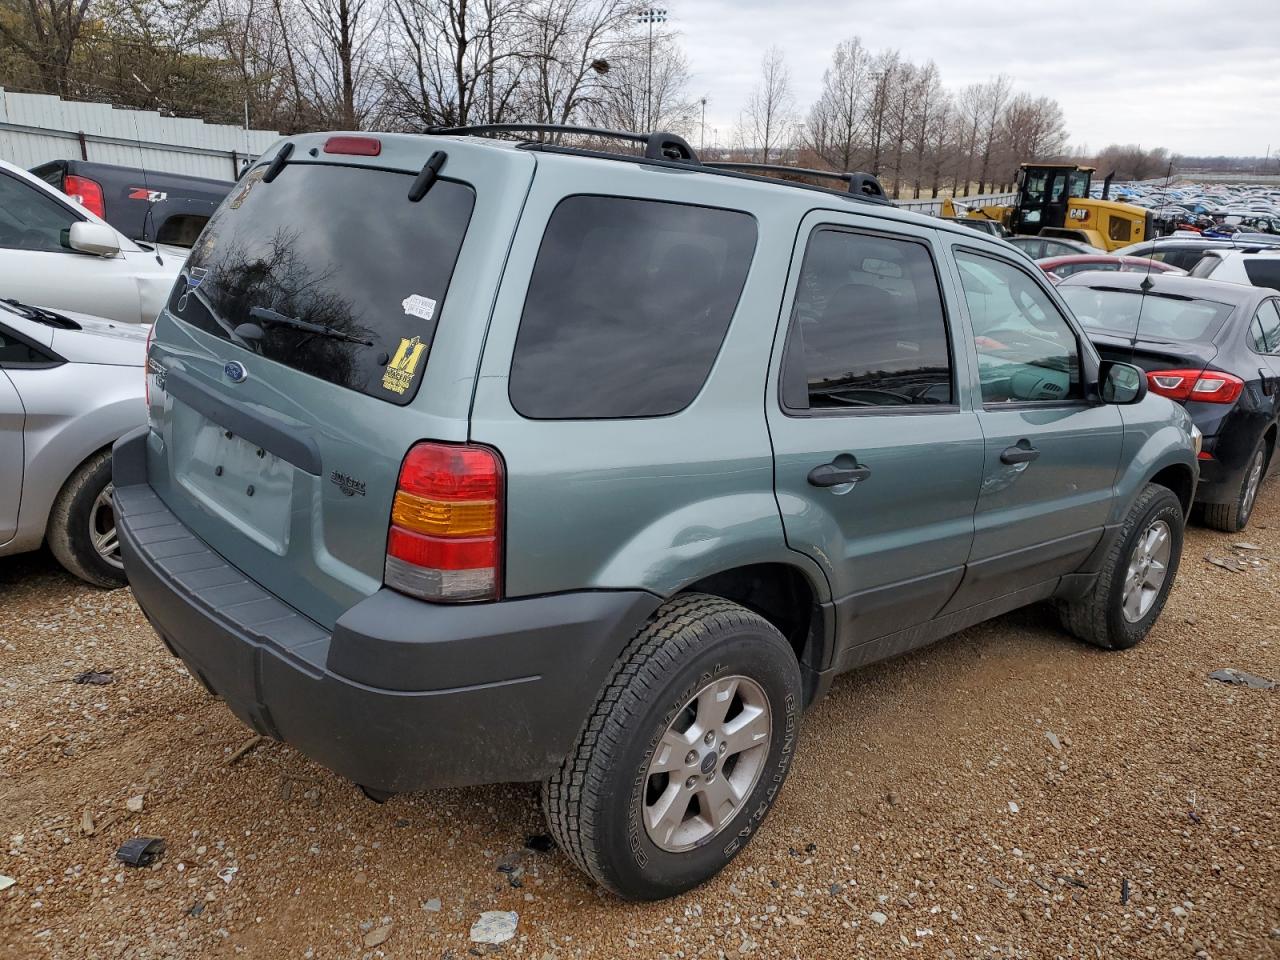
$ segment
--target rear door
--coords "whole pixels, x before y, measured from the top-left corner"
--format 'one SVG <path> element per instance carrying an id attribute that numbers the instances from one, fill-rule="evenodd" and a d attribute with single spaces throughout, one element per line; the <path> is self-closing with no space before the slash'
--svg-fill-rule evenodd
<path id="1" fill-rule="evenodd" d="M 825 568 L 837 606 L 838 628 L 845 651 L 837 666 L 855 665 L 859 645 L 924 622 L 941 610 L 960 583 L 973 538 L 973 515 L 984 460 L 981 432 L 970 403 L 967 353 L 955 334 L 955 300 L 939 278 L 938 236 L 933 230 L 829 211 L 815 211 L 803 222 L 782 324 L 778 396 L 766 404 L 775 457 L 775 487 L 789 546 L 812 557 Z"/>
<path id="2" fill-rule="evenodd" d="M 1077 569 L 1099 541 L 1112 506 L 1113 488 L 1121 454 L 1123 427 L 1118 406 L 1089 403 L 1084 394 L 1085 351 L 1093 352 L 1066 318 L 1034 270 L 993 251 L 968 248 L 957 242 L 951 249 L 965 299 L 982 402 L 977 414 L 985 440 L 985 464 L 976 513 L 973 549 L 965 581 L 950 607 L 958 609 L 1029 588 L 1040 588 Z"/>

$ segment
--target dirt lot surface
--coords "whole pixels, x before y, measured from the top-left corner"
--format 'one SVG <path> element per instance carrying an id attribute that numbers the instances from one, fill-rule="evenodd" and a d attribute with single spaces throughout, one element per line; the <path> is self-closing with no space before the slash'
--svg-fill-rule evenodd
<path id="1" fill-rule="evenodd" d="M 1232 666 L 1280 680 L 1280 483 L 1272 481 L 1245 536 L 1191 529 L 1176 590 L 1154 633 L 1134 651 L 1108 655 L 1069 641 L 1042 609 L 1010 615 L 911 656 L 848 676 L 806 717 L 790 782 L 763 831 L 719 879 L 673 902 L 624 904 L 592 887 L 559 853 L 524 849 L 526 838 L 543 832 L 535 787 L 501 786 L 395 798 L 381 807 L 283 744 L 263 742 L 229 765 L 250 734 L 164 651 L 126 591 L 102 593 L 74 582 L 43 554 L 0 561 L 0 873 L 17 881 L 0 895 L 0 957 L 454 958 L 486 953 L 468 935 L 482 911 L 517 911 L 518 932 L 494 953 L 522 957 L 879 957 L 1280 958 L 1280 690 L 1250 689 L 1207 680 L 1209 671 Z M 164 837 L 169 849 L 150 869 L 126 868 L 112 859 L 117 846 L 136 835 Z M 115 683 L 98 686 L 66 682 L 79 671 L 110 669 Z"/>

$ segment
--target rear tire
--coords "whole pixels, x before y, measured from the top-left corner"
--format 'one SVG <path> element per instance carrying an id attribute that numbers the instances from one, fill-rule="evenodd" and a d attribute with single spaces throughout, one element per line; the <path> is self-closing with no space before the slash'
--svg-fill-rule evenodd
<path id="1" fill-rule="evenodd" d="M 93 585 L 109 589 L 122 588 L 127 582 L 121 560 L 112 502 L 111 453 L 109 449 L 92 456 L 73 473 L 60 492 L 52 508 L 46 534 L 49 547 L 58 561 L 68 572 Z"/>
<path id="2" fill-rule="evenodd" d="M 1253 511 L 1262 481 L 1266 474 L 1270 456 L 1265 440 L 1260 440 L 1251 457 L 1234 500 L 1226 504 L 1204 504 L 1202 516 L 1205 524 L 1211 528 L 1230 533 L 1239 532 L 1245 528 Z"/>
<path id="3" fill-rule="evenodd" d="M 684 892 L 717 874 L 754 836 L 779 793 L 794 754 L 802 700 L 801 679 L 795 655 L 784 637 L 767 621 L 737 604 L 712 596 L 690 593 L 664 603 L 624 649 L 561 769 L 543 785 L 542 804 L 551 833 L 576 866 L 604 886 L 627 899 L 654 900 Z"/>
<path id="4" fill-rule="evenodd" d="M 1096 583 L 1088 595 L 1079 601 L 1059 601 L 1058 608 L 1062 625 L 1076 637 L 1103 649 L 1120 650 L 1131 648 L 1144 638 L 1161 613 L 1176 576 L 1182 549 L 1185 522 L 1180 501 L 1170 489 L 1149 483 L 1133 503 L 1123 526 L 1104 562 Z"/>

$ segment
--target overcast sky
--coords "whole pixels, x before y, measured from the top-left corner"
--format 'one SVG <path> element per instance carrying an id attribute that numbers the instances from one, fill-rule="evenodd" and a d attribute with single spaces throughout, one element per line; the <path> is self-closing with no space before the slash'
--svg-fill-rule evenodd
<path id="1" fill-rule="evenodd" d="M 1004 72 L 1013 78 L 1016 89 L 1056 98 L 1062 105 L 1072 143 L 1096 150 L 1114 142 L 1161 146 L 1182 154 L 1262 155 L 1270 142 L 1273 155 L 1280 151 L 1280 0 L 1072 0 L 1059 4 L 1006 0 L 805 0 L 668 0 L 669 26 L 679 32 L 693 69 L 692 94 L 707 97 L 707 141 L 716 127 L 725 142 L 757 77 L 760 58 L 770 43 L 780 46 L 790 67 L 797 106 L 803 111 L 815 99 L 834 47 L 840 40 L 857 34 L 872 51 L 890 47 L 916 63 L 934 59 L 949 90 Z"/>

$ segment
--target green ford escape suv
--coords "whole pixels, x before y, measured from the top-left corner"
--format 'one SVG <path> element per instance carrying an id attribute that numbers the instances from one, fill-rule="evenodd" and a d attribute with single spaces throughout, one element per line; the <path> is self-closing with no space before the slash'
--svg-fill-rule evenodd
<path id="1" fill-rule="evenodd" d="M 169 648 L 252 729 L 287 742 L 381 798 L 393 792 L 498 781 L 541 781 L 549 828 L 574 864 L 623 897 L 660 898 L 689 888 L 721 870 L 761 826 L 802 743 L 802 714 L 841 672 L 912 649 L 1027 603 L 1055 601 L 1071 634 L 1112 650 L 1133 646 L 1159 616 L 1178 567 L 1185 513 L 1197 483 L 1197 440 L 1187 415 L 1128 365 L 1103 363 L 1042 273 L 1002 241 L 889 206 L 873 177 L 843 174 L 842 193 L 703 162 L 677 137 L 632 135 L 644 153 L 563 145 L 564 137 L 493 141 L 490 128 L 425 135 L 300 135 L 278 145 L 239 182 L 201 235 L 155 326 L 148 359 L 149 423 L 114 448 L 115 498 L 126 569 L 138 601 Z"/>

